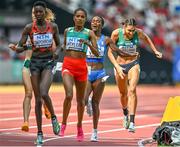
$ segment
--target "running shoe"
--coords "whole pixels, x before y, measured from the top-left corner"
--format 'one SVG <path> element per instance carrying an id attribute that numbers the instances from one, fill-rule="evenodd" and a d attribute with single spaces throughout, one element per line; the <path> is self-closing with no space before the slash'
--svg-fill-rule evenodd
<path id="1" fill-rule="evenodd" d="M 21 129 L 23 131 L 28 132 L 29 130 L 29 123 L 26 121 L 25 121 L 22 126 Z"/>
<path id="2" fill-rule="evenodd" d="M 125 115 L 123 119 L 123 127 L 126 129 L 128 129 L 129 125 L 129 122 L 128 115 Z"/>
<path id="3" fill-rule="evenodd" d="M 60 130 L 60 136 L 62 136 L 63 138 L 64 134 L 66 128 L 66 125 L 64 124 L 62 124 Z"/>
<path id="4" fill-rule="evenodd" d="M 135 124 L 132 122 L 130 122 L 128 130 L 130 132 L 135 133 Z"/>
<path id="5" fill-rule="evenodd" d="M 43 133 L 41 132 L 37 134 L 37 138 L 35 143 L 38 147 L 38 145 L 42 145 L 43 143 Z"/>
<path id="6" fill-rule="evenodd" d="M 89 96 L 88 101 L 86 108 L 86 111 L 90 118 L 93 114 L 92 103 L 92 98 L 90 97 Z"/>
<path id="7" fill-rule="evenodd" d="M 98 138 L 97 129 L 95 130 L 93 130 L 93 132 L 91 136 L 91 141 L 94 142 L 98 142 Z"/>
<path id="8" fill-rule="evenodd" d="M 56 116 L 52 118 L 52 121 L 53 131 L 55 135 L 58 135 L 60 131 L 60 126 L 58 121 L 56 117 Z"/>
<path id="9" fill-rule="evenodd" d="M 82 128 L 83 127 L 77 127 L 77 141 L 81 142 L 82 141 L 84 140 L 84 134 Z"/>
<path id="10" fill-rule="evenodd" d="M 43 104 L 44 109 L 44 113 L 47 119 L 50 119 L 51 118 L 51 114 L 48 109 L 46 105 L 47 104 Z"/>

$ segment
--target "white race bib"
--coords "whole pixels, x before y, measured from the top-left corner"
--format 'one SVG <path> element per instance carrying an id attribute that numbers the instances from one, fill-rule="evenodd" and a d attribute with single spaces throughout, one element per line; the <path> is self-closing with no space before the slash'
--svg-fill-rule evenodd
<path id="1" fill-rule="evenodd" d="M 45 34 L 33 34 L 33 38 L 34 44 L 36 48 L 47 48 L 52 46 L 53 41 L 53 37 L 52 33 L 49 33 Z"/>
<path id="2" fill-rule="evenodd" d="M 82 51 L 83 49 L 83 43 L 79 41 L 80 39 L 81 38 L 71 37 L 67 37 L 66 44 L 66 49 L 70 49 Z"/>

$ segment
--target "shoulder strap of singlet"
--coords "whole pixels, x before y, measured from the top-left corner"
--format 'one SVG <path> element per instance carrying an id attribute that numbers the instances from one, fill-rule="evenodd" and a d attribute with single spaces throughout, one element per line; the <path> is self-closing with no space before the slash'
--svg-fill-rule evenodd
<path id="1" fill-rule="evenodd" d="M 68 26 L 67 31 L 73 31 L 74 29 L 74 27 L 69 27 Z"/>
<path id="2" fill-rule="evenodd" d="M 39 29 L 36 24 L 36 21 L 34 21 L 32 27 L 32 31 L 34 31 L 34 29 L 41 33 L 47 32 L 49 28 L 51 32 L 52 30 L 52 25 L 51 27 L 50 22 L 46 21 L 45 20 L 46 24 L 46 27 L 44 31 L 39 30 Z"/>

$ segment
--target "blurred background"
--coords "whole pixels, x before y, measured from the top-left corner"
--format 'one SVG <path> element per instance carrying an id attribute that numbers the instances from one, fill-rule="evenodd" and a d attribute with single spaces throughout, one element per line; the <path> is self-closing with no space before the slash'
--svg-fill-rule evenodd
<path id="1" fill-rule="evenodd" d="M 122 25 L 119 24 L 127 18 L 133 17 L 137 20 L 138 28 L 142 29 L 150 36 L 158 50 L 160 50 L 163 54 L 163 58 L 161 61 L 155 57 L 150 48 L 141 42 L 140 48 L 141 54 L 140 63 L 141 67 L 140 84 L 161 84 L 172 85 L 180 83 L 180 0 L 44 0 L 49 8 L 55 13 L 57 25 L 58 23 L 61 42 L 63 42 L 63 33 L 65 28 L 73 25 L 73 11 L 80 6 L 87 10 L 88 14 L 88 20 L 86 25 L 89 29 L 89 24 L 90 20 L 93 15 L 99 15 L 105 17 L 105 26 L 103 29 L 103 34 L 110 36 L 112 31 Z M 8 48 L 8 43 L 17 43 L 21 37 L 21 33 L 25 25 L 31 22 L 31 15 L 32 5 L 37 0 L 1 0 L 0 3 L 0 84 L 22 84 L 22 75 L 21 71 L 25 54 L 17 54 Z M 107 58 L 105 64 L 108 74 L 112 77 L 107 81 L 114 84 L 113 69 L 112 65 Z M 57 72 L 54 78 L 54 82 L 61 83 L 61 73 Z M 63 54 L 61 54 L 60 60 L 63 60 Z"/>

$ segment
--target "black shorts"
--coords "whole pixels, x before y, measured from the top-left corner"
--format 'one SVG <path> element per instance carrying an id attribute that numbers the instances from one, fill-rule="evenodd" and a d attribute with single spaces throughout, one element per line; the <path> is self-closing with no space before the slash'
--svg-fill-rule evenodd
<path id="1" fill-rule="evenodd" d="M 35 72 L 41 73 L 43 70 L 48 69 L 52 70 L 55 64 L 53 59 L 51 58 L 46 59 L 32 58 L 31 61 L 30 66 L 30 70 L 32 72 L 30 73 Z"/>
<path id="2" fill-rule="evenodd" d="M 123 72 L 126 74 L 128 74 L 128 72 L 131 68 L 137 64 L 139 64 L 139 59 L 135 60 L 134 61 L 127 64 L 123 64 L 119 65 L 123 68 Z"/>

